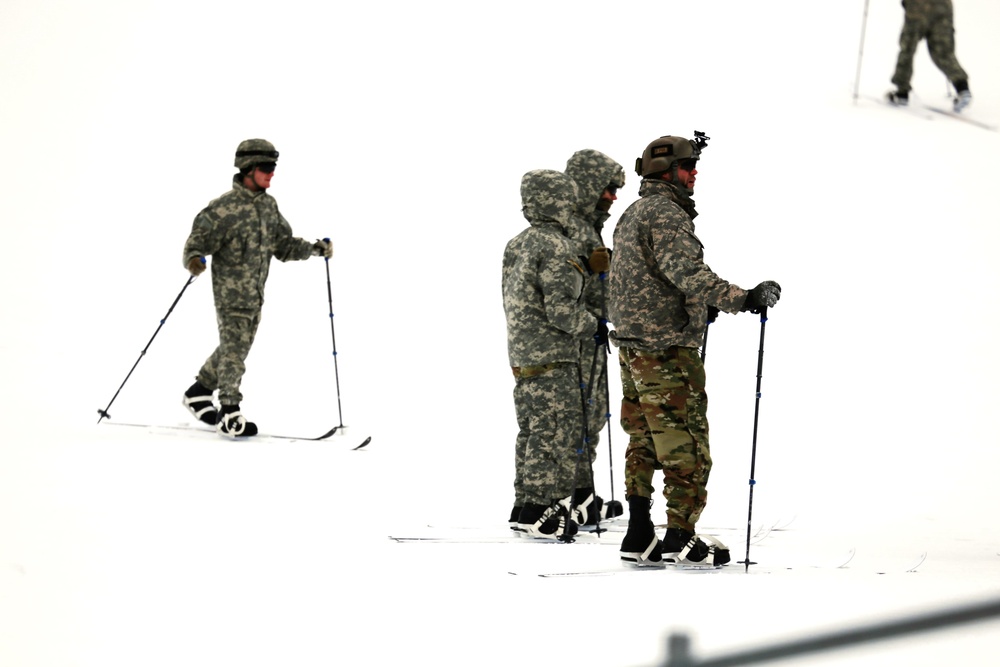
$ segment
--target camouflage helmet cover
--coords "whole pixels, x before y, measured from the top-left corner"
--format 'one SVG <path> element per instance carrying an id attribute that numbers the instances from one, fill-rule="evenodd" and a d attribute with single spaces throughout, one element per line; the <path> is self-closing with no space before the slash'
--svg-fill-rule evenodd
<path id="1" fill-rule="evenodd" d="M 540 169 L 527 172 L 522 177 L 520 190 L 523 215 L 532 222 L 553 220 L 565 225 L 570 223 L 579 195 L 578 185 L 570 178 L 560 171 Z"/>
<path id="2" fill-rule="evenodd" d="M 700 149 L 691 141 L 682 137 L 670 136 L 664 136 L 655 140 L 648 145 L 640 158 L 636 159 L 636 173 L 643 178 L 653 174 L 664 172 L 672 168 L 675 163 L 685 159 L 699 159 Z"/>
<path id="3" fill-rule="evenodd" d="M 273 144 L 263 139 L 249 139 L 241 142 L 237 148 L 235 155 L 234 166 L 241 170 L 245 170 L 258 164 L 269 162 L 276 162 L 279 155 Z"/>

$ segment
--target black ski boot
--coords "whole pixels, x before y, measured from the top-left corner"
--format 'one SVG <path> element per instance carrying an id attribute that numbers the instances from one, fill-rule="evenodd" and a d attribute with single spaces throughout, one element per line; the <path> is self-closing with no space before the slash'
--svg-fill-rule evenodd
<path id="1" fill-rule="evenodd" d="M 583 489 L 577 489 L 574 495 L 574 518 L 581 527 L 598 525 L 598 519 L 602 522 L 623 515 L 623 505 L 618 501 L 610 501 L 606 503 L 601 497 L 595 494 L 593 487 Z"/>
<path id="2" fill-rule="evenodd" d="M 573 516 L 574 521 L 580 526 L 591 525 L 595 525 L 597 515 L 595 511 L 595 501 L 596 497 L 593 488 L 577 488 L 572 498 Z"/>
<path id="3" fill-rule="evenodd" d="M 622 503 L 617 500 L 604 501 L 600 496 L 595 496 L 595 500 L 600 506 L 600 513 L 602 521 L 612 519 L 623 516 L 624 510 Z"/>
<path id="4" fill-rule="evenodd" d="M 890 91 L 886 93 L 886 100 L 891 104 L 895 106 L 901 106 L 903 107 L 908 106 L 908 92 L 902 92 L 898 91 Z"/>
<path id="5" fill-rule="evenodd" d="M 254 436 L 259 432 L 255 423 L 247 421 L 240 411 L 239 405 L 223 405 L 218 413 L 216 424 L 217 433 L 230 438 Z"/>
<path id="6" fill-rule="evenodd" d="M 570 505 L 571 497 L 554 501 L 548 506 L 539 504 L 527 503 L 522 507 L 518 519 L 518 528 L 530 537 L 571 542 L 578 531 L 578 525 L 570 516 Z"/>
<path id="7" fill-rule="evenodd" d="M 524 532 L 519 526 L 518 521 L 521 511 L 522 507 L 516 505 L 512 508 L 509 520 L 509 526 L 512 531 L 519 533 Z"/>
<path id="8" fill-rule="evenodd" d="M 200 382 L 196 382 L 184 393 L 183 404 L 194 417 L 206 424 L 215 425 L 217 421 L 217 411 L 213 403 L 212 396 L 213 392 L 205 387 Z"/>
<path id="9" fill-rule="evenodd" d="M 624 564 L 636 567 L 663 567 L 665 564 L 662 557 L 660 540 L 656 536 L 655 528 L 650 517 L 651 499 L 638 496 L 629 496 L 627 500 L 629 507 L 629 518 L 628 529 L 620 549 L 620 557 Z"/>
<path id="10" fill-rule="evenodd" d="M 953 83 L 956 92 L 956 96 L 953 100 L 953 110 L 957 113 L 959 113 L 970 104 L 972 97 L 966 80 L 960 80 Z"/>
<path id="11" fill-rule="evenodd" d="M 692 531 L 676 528 L 667 528 L 662 544 L 662 551 L 663 557 L 666 561 L 682 565 L 720 566 L 727 564 L 730 560 L 730 553 L 728 547 L 712 537 L 707 536 L 703 538 Z"/>

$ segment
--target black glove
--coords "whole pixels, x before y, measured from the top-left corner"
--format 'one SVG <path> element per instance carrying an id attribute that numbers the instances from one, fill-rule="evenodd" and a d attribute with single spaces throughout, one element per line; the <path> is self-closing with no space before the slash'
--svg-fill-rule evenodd
<path id="1" fill-rule="evenodd" d="M 603 346 L 607 349 L 609 345 L 609 334 L 608 321 L 602 318 L 598 320 L 598 327 L 597 332 L 594 336 L 594 339 L 597 345 Z"/>
<path id="2" fill-rule="evenodd" d="M 781 288 L 779 284 L 773 281 L 764 281 L 751 290 L 747 295 L 746 299 L 740 310 L 744 312 L 749 311 L 758 315 L 765 308 L 774 306 L 780 298 Z"/>
<path id="3" fill-rule="evenodd" d="M 708 310 L 707 317 L 707 323 L 711 323 L 715 322 L 720 311 L 717 307 L 712 306 L 708 306 L 707 309 Z"/>

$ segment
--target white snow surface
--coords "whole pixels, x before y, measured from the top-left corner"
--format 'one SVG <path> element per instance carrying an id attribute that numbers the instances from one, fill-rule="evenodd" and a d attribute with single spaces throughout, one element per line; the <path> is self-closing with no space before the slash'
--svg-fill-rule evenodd
<path id="1" fill-rule="evenodd" d="M 1000 134 L 943 117 L 928 120 L 869 101 L 889 89 L 902 13 L 898 2 L 697 2 L 315 3 L 7 0 L 0 6 L 0 178 L 5 257 L 0 266 L 0 392 L 0 664 L 14 667 L 357 665 L 662 665 L 669 632 L 688 632 L 700 658 L 1000 597 L 1000 538 L 997 446 Z M 745 288 L 773 278 L 785 289 L 767 324 L 751 528 L 780 526 L 750 548 L 755 565 L 708 573 L 638 573 L 557 580 L 534 574 L 618 566 L 619 536 L 599 544 L 398 544 L 389 535 L 504 533 L 510 505 L 515 426 L 499 282 L 502 246 L 526 225 L 519 211 L 518 179 L 531 168 L 561 168 L 575 149 L 600 149 L 627 167 L 653 137 L 699 130 L 712 137 L 699 169 L 697 227 L 713 270 Z M 184 423 L 180 395 L 216 343 L 209 276 L 193 281 L 143 356 L 142 352 L 187 278 L 180 253 L 195 213 L 229 187 L 231 154 L 240 140 L 257 135 L 273 140 L 282 154 L 271 190 L 298 236 L 335 240 L 330 270 L 344 433 L 324 442 L 230 442 L 210 435 L 146 433 L 114 422 Z M 264 316 L 244 382 L 244 412 L 267 432 L 318 435 L 339 421 L 324 263 L 273 263 Z M 760 321 L 752 315 L 722 316 L 712 327 L 707 359 L 714 468 L 703 531 L 717 531 L 744 558 Z M 997 620 L 783 662 L 790 665 L 995 665 Z M 970 74 L 974 118 L 1000 123 L 1000 3 L 956 1 L 957 55 Z M 613 376 L 611 452 L 604 431 L 595 473 L 599 494 L 622 499 L 624 434 L 616 424 L 618 385 Z M 944 104 L 946 83 L 921 46 L 913 85 L 920 100 Z M 630 175 L 603 236 L 636 195 L 638 179 Z M 138 357 L 139 363 L 110 409 L 113 424 L 95 422 Z M 867 5 L 859 101 L 853 97 Z"/>

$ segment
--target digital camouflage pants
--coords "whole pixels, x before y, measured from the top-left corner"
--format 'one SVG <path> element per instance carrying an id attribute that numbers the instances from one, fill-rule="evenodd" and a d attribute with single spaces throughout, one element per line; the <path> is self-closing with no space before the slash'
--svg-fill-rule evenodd
<path id="1" fill-rule="evenodd" d="M 608 356 L 604 347 L 585 342 L 582 347 L 581 366 L 589 400 L 587 404 L 588 424 L 587 436 L 588 440 L 587 455 L 577 474 L 576 488 L 589 488 L 594 486 L 592 467 L 596 458 L 602 430 L 606 428 L 608 422 L 609 402 L 607 380 Z"/>
<path id="2" fill-rule="evenodd" d="M 707 484 L 712 465 L 710 454 L 704 367 L 697 348 L 672 347 L 667 350 L 652 352 L 621 348 L 619 354 L 623 392 L 621 424 L 629 439 L 626 454 L 625 476 L 626 496 L 652 497 L 654 472 L 662 469 L 664 482 L 663 495 L 667 500 L 667 526 L 693 531 L 707 501 Z"/>
<path id="3" fill-rule="evenodd" d="M 516 382 L 513 395 L 519 430 L 515 445 L 515 506 L 522 506 L 526 503 L 548 505 L 555 500 L 569 497 L 573 491 L 582 441 L 583 416 L 577 364 L 572 363 L 512 368 Z"/>
<path id="4" fill-rule="evenodd" d="M 954 26 L 952 17 L 941 17 L 933 20 L 922 18 L 905 21 L 899 40 L 900 48 L 892 82 L 900 92 L 910 92 L 914 57 L 920 41 L 926 39 L 929 54 L 934 64 L 953 83 L 959 81 L 967 81 L 968 77 L 956 58 L 955 50 Z"/>
<path id="5" fill-rule="evenodd" d="M 220 405 L 238 405 L 243 398 L 239 388 L 246 369 L 245 362 L 253 343 L 260 320 L 260 310 L 231 309 L 217 311 L 217 321 L 219 333 L 219 344 L 198 372 L 197 381 L 210 390 L 218 389 Z"/>

